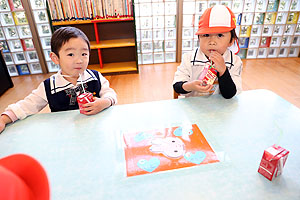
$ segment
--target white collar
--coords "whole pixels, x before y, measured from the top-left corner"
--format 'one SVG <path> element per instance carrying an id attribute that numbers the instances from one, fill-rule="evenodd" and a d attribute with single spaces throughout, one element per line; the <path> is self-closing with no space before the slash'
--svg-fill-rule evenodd
<path id="1" fill-rule="evenodd" d="M 78 85 L 86 83 L 97 79 L 93 72 L 92 71 L 87 69 L 87 70 L 84 71 L 82 76 L 78 78 L 77 83 L 77 85 L 75 86 L 70 82 L 65 79 L 61 73 L 61 70 L 60 70 L 55 74 L 50 77 L 50 86 L 51 94 L 53 94 L 67 89 L 76 87 Z"/>

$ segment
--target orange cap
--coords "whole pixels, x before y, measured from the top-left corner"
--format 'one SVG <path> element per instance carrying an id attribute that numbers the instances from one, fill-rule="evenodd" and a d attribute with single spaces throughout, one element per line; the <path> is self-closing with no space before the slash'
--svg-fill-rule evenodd
<path id="1" fill-rule="evenodd" d="M 203 34 L 222 33 L 231 31 L 231 30 L 236 28 L 236 21 L 234 13 L 226 6 L 222 5 L 216 5 L 216 6 L 206 9 L 199 21 L 199 28 L 195 35 L 198 35 Z"/>
<path id="2" fill-rule="evenodd" d="M 19 199 L 26 200 L 49 200 L 49 196 L 50 196 L 48 179 L 45 171 L 38 161 L 29 156 L 22 154 L 15 154 L 10 156 L 0 159 L 0 199 L 11 200 L 15 200 Z"/>

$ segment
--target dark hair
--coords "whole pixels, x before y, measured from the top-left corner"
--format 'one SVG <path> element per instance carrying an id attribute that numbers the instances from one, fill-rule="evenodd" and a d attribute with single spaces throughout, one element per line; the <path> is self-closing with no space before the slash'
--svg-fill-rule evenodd
<path id="1" fill-rule="evenodd" d="M 85 34 L 79 29 L 74 27 L 61 27 L 54 32 L 51 39 L 51 51 L 54 52 L 59 58 L 59 54 L 58 53 L 63 45 L 67 42 L 72 38 L 81 38 L 87 43 L 89 51 L 90 51 L 90 44 L 89 40 Z"/>
<path id="2" fill-rule="evenodd" d="M 229 32 L 231 33 L 231 37 L 230 42 L 231 42 L 236 39 L 238 39 L 237 35 L 236 34 L 235 29 L 233 29 Z"/>

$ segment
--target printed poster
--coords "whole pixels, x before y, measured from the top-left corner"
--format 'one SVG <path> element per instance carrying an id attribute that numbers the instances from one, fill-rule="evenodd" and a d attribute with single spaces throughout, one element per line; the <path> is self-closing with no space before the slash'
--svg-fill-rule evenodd
<path id="1" fill-rule="evenodd" d="M 218 162 L 219 161 L 215 153 L 196 124 L 194 124 L 187 126 L 173 127 L 162 129 L 152 130 L 140 132 L 131 132 L 123 134 L 127 176 L 133 176 L 154 173 L 164 171 L 177 169 Z"/>

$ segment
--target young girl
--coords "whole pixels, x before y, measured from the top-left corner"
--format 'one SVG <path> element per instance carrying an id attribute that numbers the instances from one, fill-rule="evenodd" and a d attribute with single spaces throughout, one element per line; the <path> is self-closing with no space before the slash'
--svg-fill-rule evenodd
<path id="1" fill-rule="evenodd" d="M 40 84 L 36 90 L 35 90 L 23 100 L 17 102 L 17 103 L 9 105 L 5 112 L 1 114 L 0 123 L 0 132 L 4 129 L 6 124 L 13 122 L 19 119 L 23 119 L 30 115 L 37 113 L 43 109 L 48 103 L 52 112 L 78 109 L 78 105 L 76 97 L 85 91 L 92 93 L 96 96 L 93 102 L 84 104 L 84 110 L 87 115 L 91 115 L 96 114 L 113 105 L 117 102 L 116 94 L 114 90 L 109 87 L 109 82 L 97 71 L 87 69 L 89 61 L 90 49 L 90 44 L 86 35 L 79 29 L 72 27 L 62 27 L 54 32 L 51 41 L 51 52 L 50 57 L 54 63 L 60 65 L 60 70 L 49 78 Z"/>
<path id="2" fill-rule="evenodd" d="M 195 35 L 198 35 L 200 48 L 195 49 L 192 53 L 184 54 L 182 62 L 175 73 L 173 84 L 173 87 L 176 92 L 185 96 L 207 96 L 220 93 L 223 97 L 228 99 L 233 97 L 236 94 L 242 91 L 242 83 L 241 79 L 242 65 L 242 61 L 235 53 L 238 53 L 237 37 L 235 32 L 236 24 L 235 16 L 228 7 L 221 5 L 217 5 L 206 10 L 199 21 L 199 28 Z M 214 84 L 203 84 L 203 80 L 199 79 L 200 75 L 203 78 L 204 68 L 208 66 L 212 63 L 217 73 L 217 77 L 213 83 Z M 234 50 L 234 53 L 233 53 L 230 49 Z"/>

